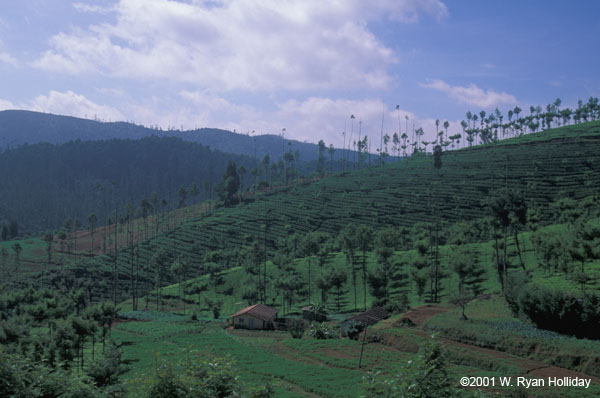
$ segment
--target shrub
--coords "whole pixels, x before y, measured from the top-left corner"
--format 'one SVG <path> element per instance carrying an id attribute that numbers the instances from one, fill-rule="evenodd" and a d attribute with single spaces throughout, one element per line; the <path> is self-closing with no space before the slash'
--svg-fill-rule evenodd
<path id="1" fill-rule="evenodd" d="M 465 396 L 473 396 L 478 394 L 470 391 L 458 389 L 448 375 L 446 369 L 445 354 L 440 344 L 434 338 L 422 347 L 416 357 L 404 365 L 396 376 L 386 378 L 379 372 L 371 372 L 363 377 L 364 398 L 444 398 L 449 398 Z"/>
<path id="2" fill-rule="evenodd" d="M 342 335 L 347 336 L 352 339 L 356 339 L 359 335 L 364 329 L 364 324 L 358 321 L 352 320 L 347 322 L 343 323 L 341 329 Z"/>
<path id="3" fill-rule="evenodd" d="M 121 375 L 129 371 L 129 368 L 123 366 L 122 357 L 122 353 L 116 345 L 112 344 L 106 352 L 102 360 L 97 360 L 92 363 L 87 371 L 87 373 L 97 387 L 103 387 L 117 384 Z"/>
<path id="4" fill-rule="evenodd" d="M 306 329 L 306 324 L 304 320 L 300 319 L 289 319 L 286 323 L 289 331 L 291 335 L 294 339 L 301 339 Z"/>
<path id="5" fill-rule="evenodd" d="M 513 312 L 517 315 L 526 316 L 536 327 L 582 338 L 600 339 L 600 295 L 588 293 L 582 296 L 577 296 L 572 293 L 544 287 L 530 283 L 526 283 L 522 278 L 513 280 L 505 295 L 506 301 Z"/>
<path id="6" fill-rule="evenodd" d="M 337 333 L 333 329 L 329 328 L 326 324 L 322 323 L 315 323 L 317 322 L 311 324 L 309 335 L 310 336 L 316 339 L 331 339 L 337 337 Z"/>
<path id="7" fill-rule="evenodd" d="M 234 397 L 249 398 L 270 398 L 274 395 L 271 385 L 247 386 L 239 380 L 234 362 L 230 359 L 208 355 L 192 351 L 179 363 L 184 372 L 178 373 L 174 372 L 171 364 L 163 363 L 158 367 L 149 387 L 144 395 L 148 398 L 230 398 Z"/>

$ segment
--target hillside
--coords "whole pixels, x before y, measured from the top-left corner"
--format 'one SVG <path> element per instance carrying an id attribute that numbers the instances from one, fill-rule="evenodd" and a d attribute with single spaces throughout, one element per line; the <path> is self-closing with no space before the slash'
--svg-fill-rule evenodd
<path id="1" fill-rule="evenodd" d="M 530 209 L 539 209 L 541 223 L 553 221 L 553 214 L 550 205 L 561 198 L 597 198 L 597 187 L 600 182 L 600 121 L 535 134 L 502 142 L 494 146 L 481 146 L 443 153 L 441 169 L 435 170 L 431 156 L 420 155 L 399 163 L 389 164 L 382 168 L 367 168 L 354 172 L 296 184 L 251 197 L 249 203 L 216 211 L 190 219 L 172 230 L 142 243 L 136 251 L 136 261 L 142 268 L 140 284 L 149 290 L 153 283 L 152 258 L 159 249 L 164 249 L 170 257 L 183 256 L 189 258 L 191 265 L 190 276 L 201 272 L 202 257 L 210 250 L 224 250 L 229 252 L 258 240 L 266 245 L 268 258 L 273 258 L 276 248 L 293 233 L 302 234 L 313 231 L 325 232 L 335 237 L 346 224 L 365 224 L 378 229 L 385 226 L 410 227 L 419 222 L 435 220 L 438 216 L 446 224 L 461 221 L 475 222 L 489 214 L 485 202 L 493 196 L 494 190 L 505 187 L 522 191 Z M 96 278 L 99 271 L 104 279 L 109 277 L 115 258 L 106 254 L 72 267 L 80 278 Z M 122 298 L 128 297 L 131 249 L 120 249 L 117 259 Z M 236 259 L 227 266 L 238 265 Z"/>
<path id="2" fill-rule="evenodd" d="M 19 226 L 19 236 L 41 233 L 45 230 L 59 230 L 67 219 L 79 222 L 81 227 L 88 226 L 88 216 L 94 212 L 97 219 L 96 225 L 107 224 L 112 212 L 117 211 L 121 217 L 141 217 L 143 212 L 160 212 L 216 197 L 216 187 L 221 180 L 229 160 L 235 162 L 238 167 L 244 167 L 248 172 L 242 177 L 242 187 L 248 188 L 254 181 L 250 171 L 255 165 L 254 159 L 244 156 L 219 152 L 199 144 L 190 143 L 174 137 L 160 137 L 153 136 L 134 140 L 76 141 L 56 145 L 45 143 L 26 145 L 0 153 L 0 168 L 3 174 L 0 184 L 2 199 L 0 206 L 0 224 L 5 225 L 11 220 L 16 220 Z M 144 198 L 157 209 L 140 209 L 140 203 Z M 178 191 L 184 185 L 186 189 L 186 196 L 182 204 Z M 153 191 L 157 194 L 158 203 L 151 203 Z"/>
<path id="3" fill-rule="evenodd" d="M 157 130 L 126 122 L 105 122 L 36 112 L 15 110 L 0 111 L 0 150 L 16 147 L 25 143 L 32 144 L 43 142 L 57 144 L 77 140 L 89 141 L 93 140 L 122 139 L 137 139 L 154 135 L 182 138 L 184 140 L 198 143 L 218 151 L 238 154 L 261 159 L 268 153 L 273 160 L 281 157 L 283 151 L 299 151 L 300 160 L 305 161 L 316 160 L 318 152 L 316 144 L 306 143 L 285 139 L 285 144 L 280 136 L 270 134 L 260 135 L 255 137 L 215 128 L 204 128 L 192 130 Z"/>

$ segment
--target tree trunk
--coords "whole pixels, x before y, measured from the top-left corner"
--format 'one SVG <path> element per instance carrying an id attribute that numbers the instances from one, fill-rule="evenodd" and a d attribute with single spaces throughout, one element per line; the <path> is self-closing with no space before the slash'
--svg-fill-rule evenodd
<path id="1" fill-rule="evenodd" d="M 363 272 L 363 294 L 364 308 L 366 312 L 367 306 L 367 286 L 366 288 L 367 282 L 366 259 L 366 252 L 367 251 L 363 250 L 362 268 Z"/>
<path id="2" fill-rule="evenodd" d="M 520 248 L 518 237 L 518 233 L 515 227 L 514 233 L 514 237 L 515 243 L 517 250 L 518 255 L 520 262 L 520 264 L 523 270 L 526 271 L 526 268 L 523 260 L 522 255 Z"/>

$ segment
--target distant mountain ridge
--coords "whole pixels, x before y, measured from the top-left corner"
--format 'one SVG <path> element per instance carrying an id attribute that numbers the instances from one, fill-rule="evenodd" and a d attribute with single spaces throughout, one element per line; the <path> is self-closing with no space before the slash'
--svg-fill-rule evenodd
<path id="1" fill-rule="evenodd" d="M 199 143 L 222 152 L 232 153 L 261 159 L 268 153 L 273 161 L 282 157 L 284 151 L 299 151 L 300 161 L 309 161 L 318 159 L 318 145 L 285 139 L 276 135 L 260 135 L 254 137 L 225 130 L 210 128 L 183 131 L 179 130 L 158 130 L 126 122 L 103 122 L 66 116 L 19 110 L 0 111 L 0 150 L 19 146 L 26 143 L 31 144 L 43 142 L 58 144 L 77 140 L 88 141 L 114 139 L 137 139 L 153 135 L 178 137 L 188 141 Z M 336 150 L 338 157 L 341 150 Z"/>

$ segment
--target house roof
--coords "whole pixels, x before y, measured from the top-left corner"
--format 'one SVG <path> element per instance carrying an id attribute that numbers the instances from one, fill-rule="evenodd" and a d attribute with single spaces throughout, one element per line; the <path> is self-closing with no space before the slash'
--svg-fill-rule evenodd
<path id="1" fill-rule="evenodd" d="M 247 315 L 251 315 L 259 319 L 266 321 L 273 320 L 271 319 L 275 318 L 279 310 L 262 304 L 256 304 L 245 308 L 237 312 L 230 316 L 232 318 L 246 314 Z"/>
<path id="2" fill-rule="evenodd" d="M 359 322 L 368 326 L 373 325 L 380 321 L 389 317 L 389 313 L 384 309 L 380 307 L 375 307 L 375 308 L 348 318 L 342 322 L 355 321 Z"/>

